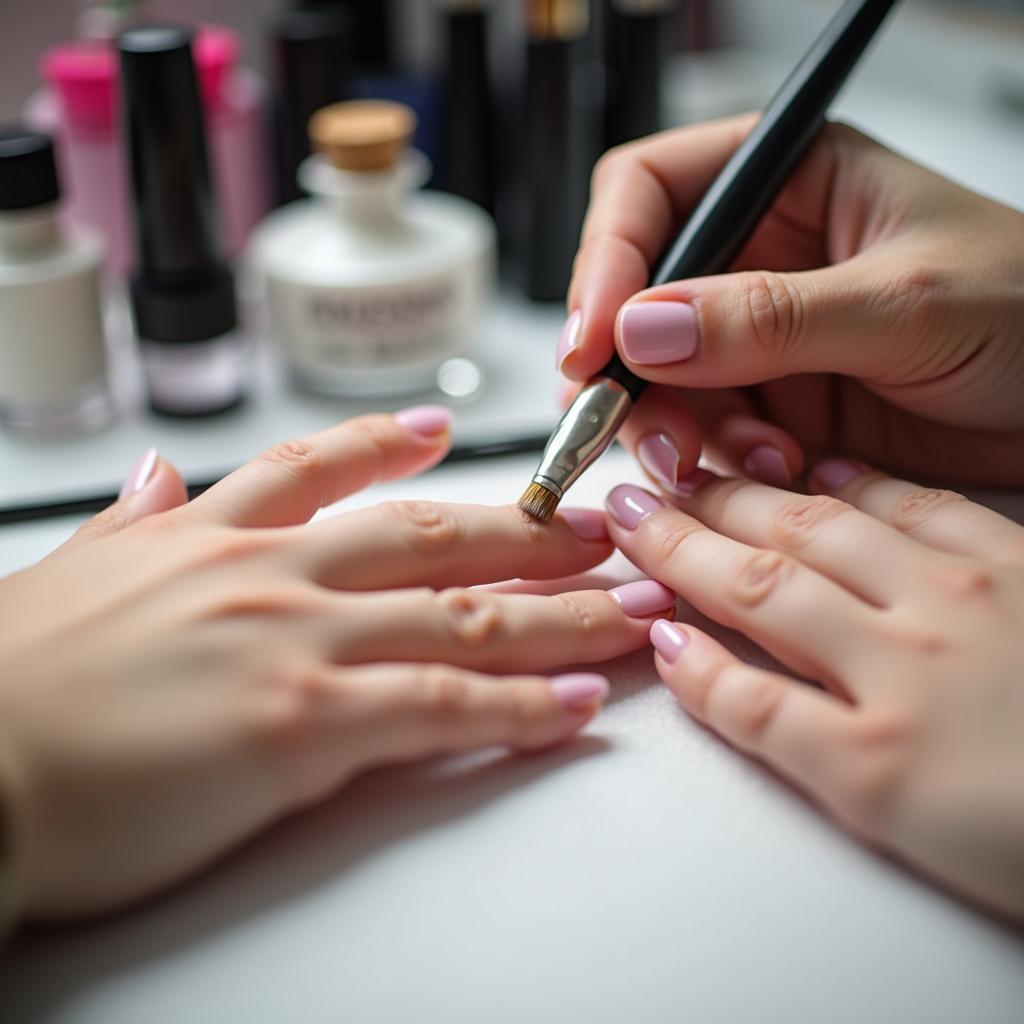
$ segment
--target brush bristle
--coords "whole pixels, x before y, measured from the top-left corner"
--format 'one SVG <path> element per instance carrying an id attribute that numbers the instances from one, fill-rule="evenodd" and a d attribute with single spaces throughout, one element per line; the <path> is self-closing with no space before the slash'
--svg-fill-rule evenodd
<path id="1" fill-rule="evenodd" d="M 542 485 L 535 483 L 531 483 L 523 494 L 518 503 L 520 509 L 533 518 L 543 522 L 550 522 L 558 507 L 559 497 Z"/>

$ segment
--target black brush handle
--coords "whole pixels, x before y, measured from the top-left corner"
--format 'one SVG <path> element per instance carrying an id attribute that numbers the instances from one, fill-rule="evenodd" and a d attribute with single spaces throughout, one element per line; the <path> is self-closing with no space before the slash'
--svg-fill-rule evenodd
<path id="1" fill-rule="evenodd" d="M 715 179 L 652 274 L 649 286 L 727 271 L 822 126 L 829 106 L 897 0 L 847 0 L 809 49 L 769 103 L 758 122 Z M 647 383 L 630 371 L 616 354 L 599 373 L 622 384 L 636 401 Z"/>

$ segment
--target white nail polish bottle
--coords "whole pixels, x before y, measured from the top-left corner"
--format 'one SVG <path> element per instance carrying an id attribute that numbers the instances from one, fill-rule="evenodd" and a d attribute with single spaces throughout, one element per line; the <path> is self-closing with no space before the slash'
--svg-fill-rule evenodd
<path id="1" fill-rule="evenodd" d="M 270 332 L 298 385 L 320 393 L 368 398 L 402 394 L 433 387 L 439 365 L 469 349 L 493 278 L 495 235 L 492 221 L 478 206 L 458 197 L 418 189 L 430 172 L 425 156 L 407 148 L 415 126 L 415 115 L 403 105 L 377 100 L 335 104 L 318 112 L 310 121 L 311 142 L 317 153 L 300 167 L 300 181 L 312 198 L 289 204 L 268 217 L 254 235 L 251 256 L 266 288 Z"/>
<path id="2" fill-rule="evenodd" d="M 90 232 L 65 233 L 58 222 L 59 194 L 52 143 L 48 136 L 17 129 L 0 131 L 0 420 L 14 432 L 41 436 L 71 434 L 98 428 L 110 420 L 114 410 L 107 379 L 107 358 L 102 320 L 100 287 L 103 250 L 99 237 Z"/>

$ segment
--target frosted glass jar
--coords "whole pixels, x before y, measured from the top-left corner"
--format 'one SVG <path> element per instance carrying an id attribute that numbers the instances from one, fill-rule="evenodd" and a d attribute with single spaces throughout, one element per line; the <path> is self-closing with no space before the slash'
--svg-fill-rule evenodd
<path id="1" fill-rule="evenodd" d="M 418 190 L 430 173 L 427 158 L 399 144 L 382 165 L 365 169 L 337 166 L 337 160 L 358 165 L 346 148 L 310 157 L 300 168 L 299 179 L 312 198 L 293 203 L 271 214 L 253 235 L 251 256 L 265 288 L 269 331 L 299 386 L 318 392 L 353 397 L 387 397 L 432 388 L 439 366 L 451 357 L 469 353 L 494 277 L 495 232 L 492 221 L 479 207 L 459 197 Z M 360 107 L 354 102 L 337 108 Z"/>

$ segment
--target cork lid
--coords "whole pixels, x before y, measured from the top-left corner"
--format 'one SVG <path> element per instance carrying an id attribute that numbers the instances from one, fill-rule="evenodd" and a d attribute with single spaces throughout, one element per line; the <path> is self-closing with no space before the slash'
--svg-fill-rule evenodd
<path id="1" fill-rule="evenodd" d="M 398 103 L 380 100 L 359 100 L 332 104 L 314 113 L 309 122 L 309 136 L 313 148 L 339 169 L 357 171 L 378 171 L 391 167 L 410 142 L 416 127 L 416 115 L 410 108 Z"/>

